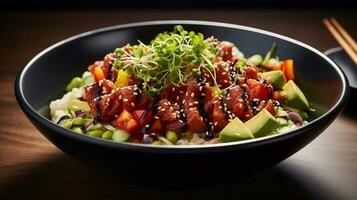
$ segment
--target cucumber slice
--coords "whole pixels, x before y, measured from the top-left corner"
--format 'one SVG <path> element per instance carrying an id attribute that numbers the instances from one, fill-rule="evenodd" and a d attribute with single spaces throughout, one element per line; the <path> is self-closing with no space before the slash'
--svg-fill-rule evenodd
<path id="1" fill-rule="evenodd" d="M 130 133 L 127 132 L 123 130 L 115 130 L 113 133 L 112 137 L 113 141 L 118 142 L 125 142 L 129 141 L 130 137 Z"/>

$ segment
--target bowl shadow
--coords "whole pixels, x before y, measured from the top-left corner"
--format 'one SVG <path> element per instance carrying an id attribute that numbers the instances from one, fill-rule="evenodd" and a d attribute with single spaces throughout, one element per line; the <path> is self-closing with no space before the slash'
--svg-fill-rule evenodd
<path id="1" fill-rule="evenodd" d="M 36 165 L 30 164 L 22 164 L 16 174 L 11 176 L 6 180 L 0 181 L 0 199 L 119 199 L 208 199 L 234 199 L 247 198 L 251 199 L 262 198 L 316 199 L 333 199 L 334 195 L 333 192 L 323 187 L 321 181 L 313 178 L 309 175 L 307 171 L 295 168 L 286 161 L 270 169 L 246 176 L 233 181 L 221 182 L 214 184 L 206 184 L 187 187 L 171 187 L 168 185 L 150 185 L 138 184 L 133 180 L 127 180 L 120 176 L 109 171 L 104 171 L 88 167 L 61 153 L 59 153 L 51 157 Z M 165 174 L 161 174 L 157 171 L 157 176 L 166 176 L 169 181 L 171 176 Z M 224 169 L 218 169 L 216 173 L 224 172 Z M 187 184 L 192 180 L 187 179 Z"/>

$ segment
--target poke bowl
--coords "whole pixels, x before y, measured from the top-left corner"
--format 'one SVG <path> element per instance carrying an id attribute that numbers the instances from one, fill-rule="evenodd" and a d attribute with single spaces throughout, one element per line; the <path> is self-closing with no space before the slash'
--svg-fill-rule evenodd
<path id="1" fill-rule="evenodd" d="M 190 179 L 203 180 L 228 179 L 271 167 L 287 158 L 308 144 L 329 126 L 342 110 L 347 101 L 349 88 L 344 74 L 332 61 L 319 51 L 303 43 L 281 35 L 250 27 L 214 22 L 180 20 L 176 21 L 152 21 L 108 27 L 83 33 L 64 40 L 46 49 L 33 58 L 19 73 L 15 82 L 15 91 L 17 100 L 24 113 L 45 137 L 60 149 L 76 159 L 92 166 L 104 167 L 132 180 L 167 180 L 169 176 L 175 183 Z"/>

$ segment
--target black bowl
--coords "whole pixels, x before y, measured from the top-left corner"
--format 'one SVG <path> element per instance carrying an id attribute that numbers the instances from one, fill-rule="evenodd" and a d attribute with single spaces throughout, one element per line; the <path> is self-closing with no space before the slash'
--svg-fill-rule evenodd
<path id="1" fill-rule="evenodd" d="M 356 103 L 357 99 L 357 65 L 353 63 L 352 59 L 351 59 L 345 51 L 340 47 L 336 47 L 328 50 L 324 52 L 324 53 L 338 65 L 346 75 L 350 86 L 350 95 L 349 100 L 347 104 L 348 109 L 344 110 L 353 115 L 356 110 L 357 112 L 357 107 Z"/>
<path id="2" fill-rule="evenodd" d="M 287 37 L 258 29 L 243 26 L 221 23 L 197 21 L 155 21 L 115 26 L 92 31 L 75 36 L 60 42 L 46 49 L 33 58 L 18 75 L 15 85 L 16 98 L 23 111 L 40 132 L 59 148 L 69 155 L 83 162 L 93 165 L 104 166 L 118 172 L 122 176 L 137 181 L 151 180 L 157 182 L 164 179 L 165 183 L 186 180 L 191 183 L 195 180 L 205 180 L 206 185 L 212 183 L 219 179 L 230 179 L 258 170 L 270 167 L 289 157 L 317 137 L 337 116 L 341 111 L 347 100 L 349 87 L 343 72 L 326 56 L 310 46 Z M 73 76 L 81 74 L 89 64 L 96 60 L 102 59 L 105 54 L 120 46 L 130 43 L 137 43 L 137 39 L 146 42 L 162 31 L 171 30 L 175 24 L 182 24 L 186 29 L 200 32 L 207 36 L 213 35 L 221 40 L 233 41 L 246 56 L 256 53 L 264 54 L 274 42 L 278 45 L 278 54 L 282 59 L 293 58 L 296 66 L 296 81 L 304 92 L 316 111 L 310 114 L 310 123 L 288 133 L 238 142 L 209 145 L 181 146 L 153 146 L 140 144 L 116 143 L 74 133 L 60 127 L 50 121 L 48 106 L 51 101 L 62 96 L 64 92 L 64 87 Z"/>

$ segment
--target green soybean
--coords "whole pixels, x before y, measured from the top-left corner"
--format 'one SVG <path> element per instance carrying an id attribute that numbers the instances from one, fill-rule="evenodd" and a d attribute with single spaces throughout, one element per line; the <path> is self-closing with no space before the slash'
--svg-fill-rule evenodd
<path id="1" fill-rule="evenodd" d="M 85 122 L 84 125 L 86 127 L 91 123 L 93 123 L 93 119 L 89 119 L 85 118 L 84 121 Z"/>
<path id="2" fill-rule="evenodd" d="M 73 124 L 72 125 L 80 126 L 84 126 L 85 124 L 85 122 L 83 118 L 78 117 L 73 119 Z"/>
<path id="3" fill-rule="evenodd" d="M 83 78 L 83 85 L 89 85 L 93 83 L 95 83 L 95 79 L 94 79 L 93 75 L 88 75 L 84 77 Z"/>
<path id="4" fill-rule="evenodd" d="M 112 140 L 112 138 L 113 132 L 108 130 L 104 132 L 101 137 L 104 139 Z"/>
<path id="5" fill-rule="evenodd" d="M 159 140 L 155 140 L 157 141 L 152 142 L 152 144 L 157 145 L 161 145 L 163 143 Z"/>
<path id="6" fill-rule="evenodd" d="M 130 133 L 127 132 L 123 130 L 118 129 L 120 130 L 115 130 L 113 133 L 112 137 L 113 141 L 120 142 L 125 142 L 129 141 L 130 137 Z"/>
<path id="7" fill-rule="evenodd" d="M 73 123 L 73 119 L 67 119 L 65 120 L 61 123 L 61 125 L 62 127 L 68 129 L 70 129 L 71 128 Z"/>
<path id="8" fill-rule="evenodd" d="M 70 91 L 74 88 L 77 88 L 83 86 L 83 79 L 79 77 L 74 77 L 68 85 L 67 84 L 66 91 Z"/>
<path id="9" fill-rule="evenodd" d="M 72 130 L 77 133 L 82 134 L 84 133 L 82 129 L 79 127 L 74 127 Z"/>
<path id="10" fill-rule="evenodd" d="M 177 134 L 173 131 L 167 131 L 166 133 L 166 137 L 171 143 L 175 144 L 177 142 L 178 138 Z"/>
<path id="11" fill-rule="evenodd" d="M 90 131 L 87 131 L 86 134 L 90 136 L 95 137 L 101 138 L 101 137 L 103 133 L 103 131 L 101 130 L 94 130 Z"/>
<path id="12" fill-rule="evenodd" d="M 88 131 L 97 130 L 101 129 L 102 127 L 103 126 L 99 123 L 94 124 L 92 127 L 91 126 L 88 130 Z"/>
<path id="13" fill-rule="evenodd" d="M 254 55 L 248 58 L 248 62 L 256 66 L 260 65 L 263 61 L 263 59 L 261 55 L 257 54 Z"/>

